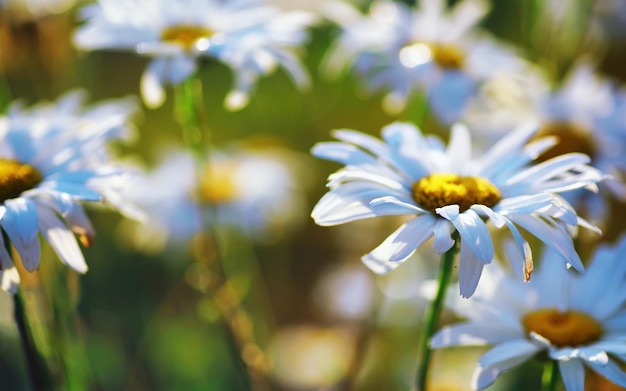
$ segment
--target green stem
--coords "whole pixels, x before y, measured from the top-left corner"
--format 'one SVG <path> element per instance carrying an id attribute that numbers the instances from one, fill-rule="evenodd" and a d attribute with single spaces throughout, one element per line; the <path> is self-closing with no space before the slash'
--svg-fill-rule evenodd
<path id="1" fill-rule="evenodd" d="M 23 348 L 33 390 L 38 391 L 46 391 L 54 389 L 51 381 L 51 377 L 44 359 L 40 354 L 37 348 L 31 332 L 25 308 L 24 301 L 22 297 L 22 293 L 19 291 L 13 295 L 14 305 L 14 316 L 19 333 L 21 342 Z"/>
<path id="2" fill-rule="evenodd" d="M 194 153 L 194 157 L 204 164 L 207 159 L 207 151 L 211 146 L 210 133 L 208 129 L 204 108 L 204 103 L 201 80 L 193 76 L 175 88 L 175 115 L 182 128 L 182 135 L 185 145 Z"/>
<path id="3" fill-rule="evenodd" d="M 430 340 L 436 331 L 440 316 L 444 306 L 445 298 L 452 274 L 455 256 L 458 250 L 458 242 L 443 255 L 441 263 L 436 296 L 428 308 L 424 319 L 425 321 L 421 334 L 420 347 L 420 361 L 417 374 L 416 383 L 416 387 L 417 391 L 425 391 L 428 383 L 428 374 L 432 350 L 430 346 Z"/>
<path id="4" fill-rule="evenodd" d="M 210 163 L 212 147 L 210 133 L 204 109 L 204 102 L 201 79 L 196 76 L 192 76 L 175 88 L 175 116 L 182 128 L 182 136 L 184 144 L 194 154 L 196 183 L 201 183 L 211 171 L 208 167 Z M 222 310 L 222 320 L 229 347 L 233 352 L 239 369 L 243 376 L 239 379 L 244 385 L 245 389 L 253 390 L 258 388 L 255 379 L 255 374 L 243 358 L 243 352 L 236 328 L 232 324 L 231 319 L 233 311 L 241 308 L 221 308 L 219 299 L 217 297 L 221 289 L 228 285 L 228 278 L 222 264 L 224 257 L 220 242 L 215 220 L 215 205 L 206 205 L 202 219 L 202 235 L 203 255 L 213 253 L 210 264 L 216 281 L 209 290 L 211 297 Z"/>
<path id="5" fill-rule="evenodd" d="M 559 381 L 559 369 L 557 361 L 549 360 L 545 362 L 542 375 L 542 391 L 556 391 Z"/>

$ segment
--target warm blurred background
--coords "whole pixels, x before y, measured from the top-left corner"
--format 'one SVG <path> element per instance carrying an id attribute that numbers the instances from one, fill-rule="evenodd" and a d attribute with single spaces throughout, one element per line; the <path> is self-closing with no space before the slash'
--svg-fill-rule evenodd
<path id="1" fill-rule="evenodd" d="M 425 251 L 392 275 L 376 277 L 360 263 L 360 256 L 373 248 L 398 225 L 394 219 L 380 219 L 327 228 L 316 226 L 307 215 L 325 190 L 326 177 L 339 166 L 310 157 L 309 150 L 316 142 L 330 140 L 331 129 L 350 128 L 377 135 L 381 127 L 396 119 L 410 119 L 410 113 L 392 117 L 381 111 L 381 95 L 362 96 L 356 79 L 349 76 L 331 81 L 318 76 L 319 62 L 338 30 L 328 22 L 315 27 L 304 60 L 314 79 L 312 91 L 301 94 L 281 72 L 260 80 L 249 106 L 238 112 L 224 111 L 222 101 L 231 84 L 231 71 L 216 61 L 206 61 L 201 68 L 207 113 L 216 147 L 233 142 L 269 145 L 289 150 L 296 164 L 297 191 L 304 197 L 302 219 L 272 240 L 251 243 L 233 234 L 221 250 L 230 262 L 225 268 L 233 291 L 227 299 L 246 309 L 248 315 L 233 320 L 238 328 L 257 342 L 244 347 L 244 358 L 270 374 L 269 390 L 409 390 L 416 369 L 418 338 L 424 301 L 419 297 L 422 280 L 434 277 L 432 255 Z M 130 229 L 122 217 L 104 210 L 89 209 L 98 236 L 92 246 L 84 250 L 90 271 L 79 277 L 56 262 L 44 262 L 40 274 L 53 270 L 61 279 L 36 289 L 53 291 L 55 284 L 66 285 L 68 307 L 75 305 L 76 314 L 65 318 L 61 309 L 41 316 L 62 317 L 67 326 L 65 330 L 44 330 L 52 340 L 64 340 L 64 358 L 50 357 L 57 370 L 65 374 L 67 390 L 246 390 L 241 364 L 232 349 L 216 303 L 206 297 L 211 278 L 204 264 L 196 261 L 195 249 L 146 251 L 127 241 Z M 32 104 L 42 100 L 52 100 L 77 87 L 87 91 L 91 102 L 138 94 L 138 81 L 148 60 L 127 52 L 77 52 L 71 45 L 78 5 L 69 0 L 4 0 L 0 12 L 0 69 L 11 97 Z M 626 83 L 626 2 L 614 1 L 618 11 L 609 9 L 610 1 L 559 1 L 572 9 L 571 22 L 556 24 L 531 16 L 527 2 L 541 8 L 541 2 L 497 0 L 482 26 L 504 40 L 520 46 L 527 56 L 558 75 L 563 73 L 582 49 L 599 58 L 603 74 Z M 115 154 L 122 159 L 152 167 L 169 146 L 182 145 L 179 126 L 172 118 L 172 97 L 157 110 L 142 109 L 133 119 L 137 132 L 134 143 L 115 145 Z M 30 390 L 8 294 L 0 294 L 0 390 Z M 467 348 L 436 352 L 433 375 L 440 381 L 434 391 L 467 390 L 476 359 L 482 350 Z M 530 363 L 521 370 L 504 375 L 492 390 L 532 390 L 539 384 L 540 371 Z M 591 2 L 595 5 L 589 28 L 595 35 L 582 47 L 567 45 L 569 36 L 582 33 L 578 13 L 588 13 Z M 607 239 L 616 238 L 624 229 L 623 212 L 606 231 Z M 435 117 L 428 117 L 423 126 L 427 132 L 445 134 Z M 528 39 L 528 32 L 535 27 L 552 33 L 539 39 Z M 284 6 L 314 8 L 318 1 L 283 2 Z M 50 249 L 42 255 L 55 258 Z"/>

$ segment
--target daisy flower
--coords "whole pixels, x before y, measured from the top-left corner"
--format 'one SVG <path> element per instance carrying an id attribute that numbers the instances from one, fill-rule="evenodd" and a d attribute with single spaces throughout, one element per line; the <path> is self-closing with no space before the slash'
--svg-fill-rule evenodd
<path id="1" fill-rule="evenodd" d="M 472 382 L 473 389 L 481 390 L 492 384 L 501 373 L 517 366 L 541 353 L 545 353 L 549 359 L 556 361 L 567 390 L 580 390 L 584 388 L 585 366 L 622 387 L 626 387 L 626 374 L 620 366 L 626 359 L 624 341 L 626 337 L 626 295 L 623 288 L 626 281 L 626 264 L 622 256 L 626 251 L 626 236 L 614 246 L 603 245 L 599 247 L 585 273 L 581 275 L 561 267 L 555 262 L 556 254 L 550 250 L 545 253 L 532 281 L 526 285 L 513 273 L 508 273 L 496 262 L 487 270 L 479 288 L 471 300 L 456 300 L 452 308 L 461 316 L 467 318 L 467 322 L 444 327 L 431 340 L 431 347 L 436 348 L 461 345 L 493 345 L 479 360 Z M 519 271 L 514 264 L 512 270 Z"/>
<path id="2" fill-rule="evenodd" d="M 54 104 L 44 104 L 28 110 L 17 104 L 10 107 L 8 117 L 0 119 L 0 226 L 2 230 L 0 237 L 0 256 L 2 260 L 3 282 L 8 269 L 12 269 L 13 261 L 5 248 L 4 235 L 8 238 L 19 255 L 24 266 L 29 271 L 37 270 L 40 262 L 40 234 L 51 246 L 62 262 L 77 272 L 83 273 L 87 271 L 87 266 L 75 236 L 86 246 L 93 241 L 94 231 L 82 206 L 82 202 L 111 205 L 137 218 L 141 213 L 118 196 L 125 182 L 135 177 L 130 171 L 110 164 L 105 150 L 105 141 L 120 134 L 126 126 L 125 121 L 130 108 L 124 104 L 106 104 L 78 113 L 78 94 L 70 94 Z"/>
<path id="3" fill-rule="evenodd" d="M 234 70 L 234 86 L 225 99 L 226 107 L 234 110 L 242 108 L 247 104 L 250 91 L 259 76 L 271 73 L 280 65 L 301 89 L 309 86 L 309 76 L 294 52 L 308 39 L 305 29 L 314 21 L 312 15 L 304 12 L 281 12 L 278 8 L 264 5 L 254 0 L 185 0 L 181 1 L 99 0 L 97 4 L 83 9 L 83 16 L 86 22 L 75 34 L 75 46 L 87 50 L 110 49 L 129 50 L 153 58 L 142 77 L 141 84 L 142 97 L 149 107 L 159 107 L 165 99 L 163 85 L 177 85 L 192 76 L 197 68 L 199 58 L 205 56 L 216 58 Z"/>
<path id="4" fill-rule="evenodd" d="M 528 142 L 537 130 L 533 124 L 520 127 L 497 143 L 479 159 L 472 159 L 469 130 L 463 125 L 457 123 L 452 129 L 450 142 L 447 148 L 436 137 L 423 135 L 414 125 L 407 123 L 394 123 L 382 129 L 383 141 L 353 130 L 338 130 L 333 133 L 341 142 L 318 143 L 311 152 L 318 157 L 335 161 L 347 165 L 329 177 L 329 192 L 322 197 L 311 213 L 318 225 L 329 226 L 371 217 L 390 215 L 408 215 L 413 217 L 362 259 L 375 273 L 386 273 L 398 266 L 429 238 L 434 237 L 433 248 L 441 255 L 455 245 L 454 235 L 460 236 L 460 262 L 459 266 L 460 294 L 467 298 L 474 292 L 484 266 L 492 261 L 494 249 L 487 222 L 491 221 L 496 228 L 507 227 L 521 250 L 525 279 L 529 280 L 533 265 L 530 246 L 519 227 L 536 237 L 558 253 L 566 263 L 581 271 L 583 266 L 573 246 L 571 236 L 579 225 L 595 228 L 578 217 L 575 211 L 558 193 L 584 187 L 594 188 L 603 176 L 599 171 L 587 165 L 589 158 L 583 154 L 566 154 L 532 166 L 531 161 L 555 143 L 553 138 L 543 138 Z"/>
<path id="5" fill-rule="evenodd" d="M 531 84 L 519 85 L 520 91 L 533 90 L 522 93 L 523 97 L 516 101 L 512 99 L 513 91 L 509 87 L 502 105 L 497 103 L 498 98 L 484 94 L 475 103 L 472 112 L 466 112 L 468 121 L 477 125 L 484 144 L 489 145 L 498 134 L 503 134 L 508 130 L 499 125 L 493 126 L 499 122 L 515 120 L 536 121 L 540 126 L 538 136 L 550 135 L 558 138 L 559 143 L 541 155 L 538 160 L 544 160 L 554 156 L 570 152 L 586 153 L 591 159 L 591 164 L 609 176 L 602 184 L 603 191 L 598 194 L 580 191 L 570 193 L 567 197 L 568 201 L 578 208 L 584 208 L 585 215 L 597 221 L 601 221 L 605 217 L 607 208 L 606 195 L 622 200 L 626 200 L 626 108 L 626 90 L 618 88 L 616 84 L 597 74 L 590 62 L 580 61 L 572 70 L 561 85 L 553 89 L 539 87 L 537 83 Z"/>
<path id="6" fill-rule="evenodd" d="M 329 52 L 323 66 L 327 73 L 334 75 L 351 66 L 363 77 L 369 91 L 384 91 L 388 92 L 383 102 L 384 108 L 394 114 L 403 110 L 409 98 L 417 91 L 427 94 L 429 102 L 437 115 L 447 124 L 455 121 L 478 83 L 498 74 L 522 70 L 525 63 L 512 51 L 477 29 L 476 25 L 488 12 L 487 2 L 480 0 L 462 0 L 449 10 L 443 0 L 420 1 L 417 8 L 411 8 L 398 2 L 378 1 L 373 3 L 367 15 L 361 15 L 356 9 L 351 16 L 342 16 L 338 22 L 341 26 L 342 32 L 337 42 Z"/>
<path id="7" fill-rule="evenodd" d="M 154 250 L 154 244 L 175 244 L 185 243 L 202 228 L 202 210 L 211 205 L 216 221 L 222 226 L 229 227 L 260 240 L 271 240 L 299 220 L 302 201 L 297 191 L 293 157 L 286 151 L 276 148 L 251 148 L 237 145 L 226 149 L 212 151 L 206 169 L 199 184 L 193 157 L 186 151 L 171 152 L 143 181 L 128 188 L 126 195 L 144 208 L 148 216 L 148 223 L 133 227 L 134 245 L 145 250 Z"/>

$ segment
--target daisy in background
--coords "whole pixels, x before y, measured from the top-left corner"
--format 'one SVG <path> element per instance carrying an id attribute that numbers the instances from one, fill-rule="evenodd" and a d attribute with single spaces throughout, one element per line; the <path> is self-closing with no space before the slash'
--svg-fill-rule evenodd
<path id="1" fill-rule="evenodd" d="M 558 253 L 564 262 L 581 271 L 583 266 L 570 238 L 579 225 L 595 229 L 577 216 L 575 211 L 558 193 L 585 187 L 593 189 L 604 176 L 597 170 L 587 165 L 590 157 L 577 153 L 562 155 L 541 163 L 532 164 L 534 159 L 555 143 L 555 138 L 540 138 L 529 142 L 538 128 L 533 124 L 520 127 L 502 139 L 478 159 L 471 157 L 471 142 L 469 130 L 461 124 L 453 125 L 450 142 L 447 148 L 436 137 L 424 135 L 414 125 L 407 123 L 394 123 L 382 129 L 382 140 L 353 130 L 336 130 L 333 135 L 341 141 L 320 143 L 313 147 L 312 153 L 318 157 L 339 162 L 347 166 L 328 177 L 329 192 L 322 197 L 311 213 L 318 225 L 330 226 L 371 217 L 391 215 L 405 215 L 413 217 L 362 259 L 375 273 L 387 273 L 399 265 L 427 240 L 434 237 L 433 248 L 441 255 L 455 246 L 455 236 L 460 238 L 459 280 L 461 297 L 470 297 L 478 283 L 484 265 L 490 263 L 494 255 L 493 243 L 486 223 L 489 219 L 496 228 L 508 227 L 523 255 L 519 260 L 523 266 L 525 280 L 529 280 L 533 265 L 531 250 L 519 227 L 536 237 Z"/>
<path id="2" fill-rule="evenodd" d="M 431 347 L 438 348 L 461 345 L 468 346 L 493 345 L 479 360 L 472 382 L 473 389 L 483 390 L 492 384 L 500 374 L 522 364 L 541 353 L 547 354 L 547 359 L 556 361 L 567 390 L 584 390 L 585 366 L 622 387 L 626 387 L 626 374 L 620 366 L 626 361 L 626 322 L 626 294 L 623 288 L 626 281 L 626 263 L 623 256 L 626 251 L 626 236 L 613 246 L 604 245 L 598 248 L 587 271 L 582 275 L 562 267 L 556 262 L 557 255 L 550 250 L 545 253 L 532 281 L 527 284 L 522 282 L 518 275 L 519 267 L 512 265 L 513 274 L 506 271 L 496 262 L 487 270 L 477 291 L 471 300 L 455 300 L 452 307 L 457 314 L 468 319 L 463 323 L 444 327 L 431 339 Z M 516 252 L 512 246 L 509 252 Z M 509 260 L 515 256 L 510 253 Z"/>
<path id="3" fill-rule="evenodd" d="M 592 165 L 610 176 L 602 184 L 603 191 L 598 194 L 586 192 L 571 192 L 566 198 L 577 208 L 585 208 L 585 214 L 596 221 L 601 221 L 606 214 L 606 194 L 620 200 L 626 201 L 626 108 L 626 90 L 620 88 L 613 82 L 599 75 L 588 61 L 580 61 L 573 68 L 563 82 L 554 89 L 538 87 L 541 83 L 518 85 L 522 91 L 532 87 L 533 92 L 523 93 L 523 98 L 516 101 L 514 106 L 510 104 L 511 90 L 501 92 L 500 98 L 505 94 L 509 100 L 501 104 L 497 104 L 498 96 L 481 94 L 464 117 L 481 132 L 476 134 L 485 140 L 481 144 L 489 145 L 498 137 L 508 130 L 502 126 L 491 126 L 491 132 L 483 132 L 490 123 L 506 121 L 505 116 L 511 121 L 537 121 L 540 125 L 539 136 L 548 135 L 558 137 L 558 143 L 539 157 L 541 161 L 567 152 L 581 152 L 590 156 Z M 494 118 L 492 114 L 501 116 L 501 119 Z"/>
<path id="4" fill-rule="evenodd" d="M 226 108 L 233 110 L 242 109 L 248 102 L 249 94 L 259 76 L 269 74 L 281 66 L 302 90 L 309 86 L 309 76 L 295 53 L 309 37 L 305 29 L 314 22 L 313 15 L 303 12 L 285 12 L 256 0 L 185 0 L 181 1 L 99 0 L 95 5 L 84 7 L 82 14 L 86 23 L 75 33 L 75 46 L 87 50 L 111 49 L 128 50 L 153 58 L 141 79 L 141 94 L 147 106 L 153 108 L 160 106 L 165 98 L 164 85 L 177 85 L 192 76 L 197 68 L 199 59 L 204 56 L 216 58 L 231 68 L 234 73 L 234 86 L 225 99 Z"/>
<path id="5" fill-rule="evenodd" d="M 457 120 L 463 107 L 471 96 L 478 83 L 502 73 L 523 71 L 527 65 L 512 50 L 499 43 L 476 27 L 489 10 L 487 2 L 482 0 L 462 0 L 451 8 L 447 8 L 443 0 L 420 1 L 416 9 L 393 1 L 377 1 L 372 4 L 367 15 L 363 15 L 355 8 L 350 16 L 343 11 L 336 21 L 343 29 L 335 45 L 331 48 L 323 65 L 324 72 L 333 76 L 352 66 L 370 91 L 387 91 L 383 104 L 384 108 L 391 113 L 401 112 L 414 94 L 425 94 L 434 111 L 441 120 L 448 124 Z"/>
<path id="6" fill-rule="evenodd" d="M 38 268 L 40 261 L 40 234 L 51 246 L 62 262 L 77 272 L 83 273 L 87 271 L 87 266 L 75 235 L 85 247 L 93 241 L 94 230 L 82 206 L 83 202 L 111 206 L 132 217 L 140 218 L 141 212 L 119 196 L 127 181 L 135 180 L 136 173 L 110 163 L 105 143 L 110 139 L 119 137 L 127 131 L 127 118 L 135 106 L 127 99 L 99 105 L 83 110 L 80 106 L 80 93 L 74 93 L 61 98 L 57 103 L 46 103 L 27 109 L 18 104 L 10 106 L 8 116 L 0 119 L 0 226 L 2 230 L 0 237 L 0 255 L 2 263 L 2 287 L 13 291 L 16 284 L 9 284 L 3 279 L 18 277 L 13 268 L 13 261 L 5 246 L 4 235 L 8 238 L 19 255 L 25 269 L 32 272 Z"/>
<path id="7" fill-rule="evenodd" d="M 292 152 L 276 147 L 250 147 L 240 143 L 226 148 L 212 151 L 206 169 L 199 184 L 192 154 L 182 151 L 170 152 L 143 181 L 127 188 L 126 196 L 144 208 L 148 216 L 147 223 L 129 226 L 132 235 L 126 235 L 138 249 L 148 251 L 160 251 L 164 245 L 186 244 L 203 227 L 202 216 L 203 208 L 212 207 L 217 224 L 221 227 L 229 227 L 260 241 L 272 241 L 280 237 L 302 220 L 303 200 L 298 188 L 297 179 L 299 162 Z"/>

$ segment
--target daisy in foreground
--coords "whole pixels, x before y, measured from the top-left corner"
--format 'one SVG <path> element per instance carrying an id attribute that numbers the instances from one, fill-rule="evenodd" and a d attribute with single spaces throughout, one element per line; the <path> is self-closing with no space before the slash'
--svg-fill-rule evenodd
<path id="1" fill-rule="evenodd" d="M 480 286 L 471 300 L 456 300 L 452 308 L 460 315 L 468 319 L 465 323 L 445 327 L 436 334 L 431 341 L 431 347 L 436 348 L 461 345 L 495 345 L 479 359 L 472 383 L 474 389 L 482 390 L 492 384 L 501 373 L 517 366 L 543 352 L 547 353 L 547 358 L 556 362 L 567 390 L 584 390 L 585 366 L 618 385 L 626 388 L 626 374 L 621 367 L 626 359 L 626 348 L 624 344 L 626 337 L 626 295 L 623 288 L 626 281 L 626 265 L 623 256 L 626 251 L 626 236 L 613 247 L 603 246 L 597 250 L 591 264 L 583 275 L 561 267 L 555 260 L 556 254 L 546 251 L 534 278 L 529 284 L 523 284 L 519 278 L 508 273 L 496 262 L 486 273 Z"/>
<path id="2" fill-rule="evenodd" d="M 234 89 L 227 95 L 225 103 L 227 108 L 235 110 L 247 105 L 249 93 L 259 76 L 270 74 L 280 65 L 301 89 L 308 87 L 310 78 L 294 52 L 309 38 L 305 30 L 314 20 L 313 15 L 302 12 L 284 12 L 255 0 L 185 0 L 179 1 L 157 0 L 150 1 L 132 0 L 99 0 L 96 5 L 88 6 L 83 9 L 83 16 L 87 23 L 76 32 L 75 43 L 77 47 L 88 50 L 109 49 L 130 50 L 153 58 L 142 77 L 141 84 L 142 97 L 148 107 L 155 108 L 161 105 L 166 97 L 162 85 L 177 85 L 192 76 L 197 68 L 199 57 L 206 56 L 216 58 L 234 70 Z"/>
<path id="3" fill-rule="evenodd" d="M 582 271 L 583 266 L 573 246 L 571 236 L 580 224 L 595 229 L 579 217 L 558 193 L 585 187 L 594 189 L 603 176 L 599 171 L 587 165 L 589 158 L 581 153 L 566 154 L 535 165 L 529 163 L 557 141 L 553 138 L 542 138 L 528 142 L 538 129 L 534 124 L 519 127 L 497 143 L 479 159 L 472 159 L 470 133 L 462 124 L 453 125 L 450 142 L 447 148 L 435 137 L 423 135 L 414 125 L 407 123 L 393 123 L 382 130 L 383 141 L 356 131 L 339 129 L 333 133 L 342 142 L 326 142 L 315 145 L 311 152 L 318 157 L 336 161 L 347 166 L 329 176 L 329 192 L 322 197 L 311 214 L 318 225 L 329 226 L 371 217 L 390 215 L 414 216 L 361 260 L 376 273 L 387 273 L 399 265 L 429 238 L 434 237 L 433 247 L 440 255 L 452 249 L 458 236 L 460 243 L 460 262 L 459 267 L 460 295 L 470 297 L 476 288 L 484 265 L 492 261 L 494 248 L 487 224 L 489 219 L 496 228 L 507 227 L 523 255 L 520 260 L 525 280 L 529 280 L 533 267 L 531 250 L 519 227 L 536 237 L 558 253 L 566 264 Z"/>
<path id="4" fill-rule="evenodd" d="M 87 266 L 75 235 L 83 245 L 87 246 L 93 241 L 94 231 L 80 202 L 90 202 L 112 206 L 134 217 L 139 217 L 141 213 L 119 196 L 125 182 L 133 179 L 134 173 L 109 163 L 105 143 L 111 137 L 120 137 L 126 127 L 125 120 L 131 108 L 122 102 L 98 106 L 82 112 L 78 106 L 78 94 L 70 94 L 53 104 L 38 105 L 28 111 L 15 103 L 9 110 L 9 116 L 0 120 L 0 225 L 2 232 L 0 236 L 0 254 L 2 265 L 2 289 L 14 292 L 17 282 L 13 260 L 6 247 L 5 238 L 9 239 L 11 244 L 19 255 L 25 269 L 32 272 L 39 267 L 41 251 L 39 233 L 49 243 L 62 262 L 77 272 L 83 273 L 87 271 Z M 55 108 L 59 109 L 57 113 L 51 112 Z"/>

